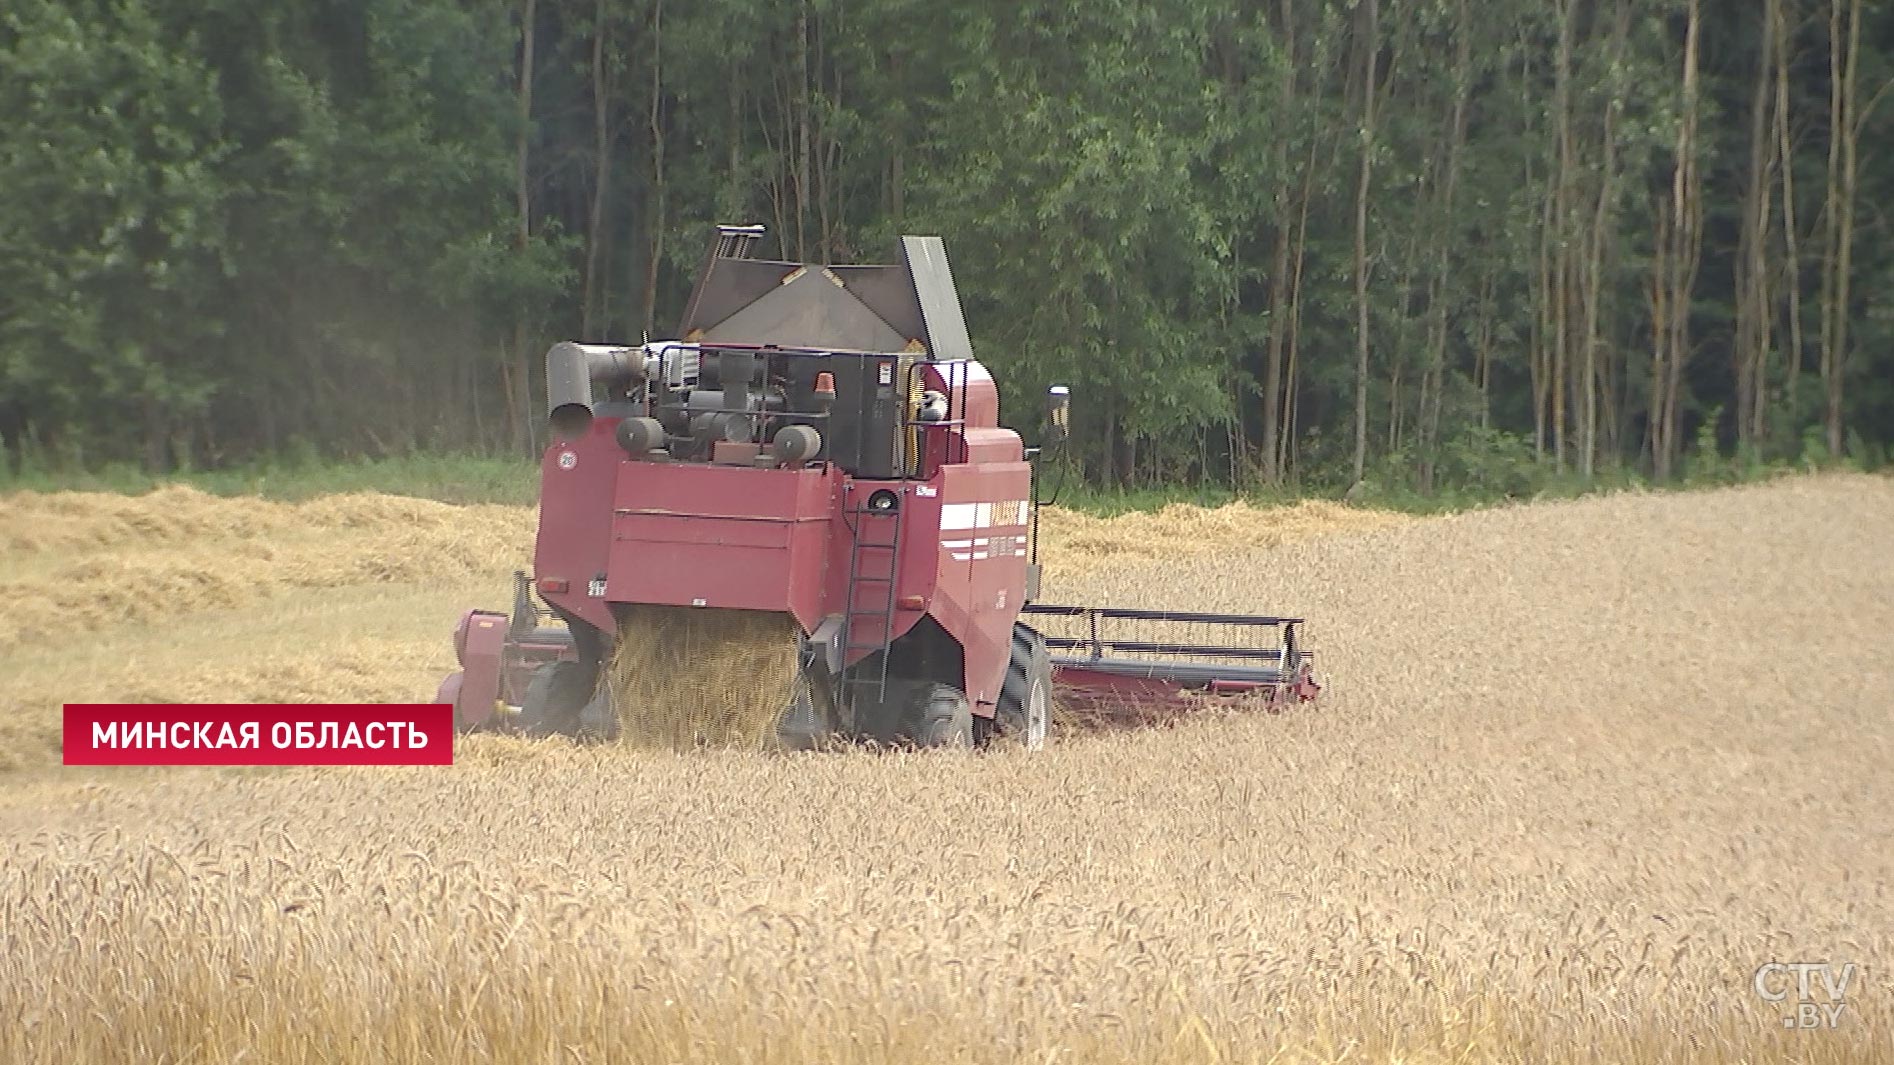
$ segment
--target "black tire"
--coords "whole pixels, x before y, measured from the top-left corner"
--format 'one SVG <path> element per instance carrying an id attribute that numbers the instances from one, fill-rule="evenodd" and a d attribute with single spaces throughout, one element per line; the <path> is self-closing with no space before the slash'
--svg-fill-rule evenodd
<path id="1" fill-rule="evenodd" d="M 535 671 L 529 683 L 522 703 L 520 724 L 523 731 L 532 736 L 564 735 L 577 738 L 583 727 L 582 715 L 593 694 L 596 672 L 577 661 L 563 659 L 545 664 Z"/>
<path id="2" fill-rule="evenodd" d="M 918 687 L 905 719 L 905 734 L 915 746 L 925 748 L 948 747 L 971 747 L 973 743 L 974 718 L 966 695 L 958 689 L 945 684 L 923 684 Z"/>
<path id="3" fill-rule="evenodd" d="M 976 719 L 976 739 L 979 746 L 1013 745 L 1030 750 L 1043 749 L 1051 734 L 1052 663 L 1043 635 L 1023 623 L 1015 623 L 1009 665 L 997 700 L 994 719 Z"/>

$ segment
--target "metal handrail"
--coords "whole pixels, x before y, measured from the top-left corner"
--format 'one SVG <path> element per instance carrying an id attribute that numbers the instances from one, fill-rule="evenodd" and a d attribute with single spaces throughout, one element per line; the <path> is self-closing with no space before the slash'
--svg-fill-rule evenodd
<path id="1" fill-rule="evenodd" d="M 913 478 L 927 479 L 926 473 L 920 469 L 920 462 L 926 451 L 921 445 L 918 429 L 965 428 L 970 359 L 915 359 L 908 365 L 902 392 L 902 416 L 898 438 L 903 452 L 897 465 Z M 917 377 L 925 367 L 950 368 L 940 374 L 948 391 L 949 411 L 959 410 L 960 417 L 925 422 L 913 416 L 909 399 L 915 395 Z M 943 458 L 943 465 L 967 462 L 967 445 L 963 434 L 960 440 L 960 455 Z M 916 448 L 922 454 L 906 455 L 910 430 L 915 430 Z"/>

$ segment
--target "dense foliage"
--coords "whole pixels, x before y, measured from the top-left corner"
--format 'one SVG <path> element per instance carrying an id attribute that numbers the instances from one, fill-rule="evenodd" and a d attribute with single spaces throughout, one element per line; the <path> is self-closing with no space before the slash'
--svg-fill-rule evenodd
<path id="1" fill-rule="evenodd" d="M 1894 9 L 1857 0 L 1771 0 L 1713 19 L 1698 0 L 1552 0 L 1548 3 L 1348 0 L 964 0 L 284 0 L 9 0 L 0 14 L 0 428 L 15 464 L 214 466 L 294 451 L 376 456 L 427 448 L 519 453 L 537 443 L 537 359 L 551 341 L 668 334 L 712 222 L 763 221 L 785 258 L 882 260 L 902 231 L 945 235 L 981 354 L 1011 391 L 1013 419 L 1036 434 L 1037 393 L 1055 378 L 1075 386 L 1078 458 L 1094 481 L 1397 485 L 1422 491 L 1552 470 L 1587 479 L 1630 467 L 1667 479 L 1704 448 L 1761 459 L 1840 455 L 1877 463 L 1894 435 L 1894 250 L 1883 205 L 1894 201 Z"/>

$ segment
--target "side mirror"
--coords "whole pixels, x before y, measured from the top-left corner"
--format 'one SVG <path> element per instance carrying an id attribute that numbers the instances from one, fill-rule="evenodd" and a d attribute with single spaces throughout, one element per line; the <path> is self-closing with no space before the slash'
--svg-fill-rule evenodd
<path id="1" fill-rule="evenodd" d="M 1069 436 L 1070 389 L 1063 385 L 1054 385 L 1048 390 L 1047 403 L 1048 422 L 1049 427 L 1045 445 L 1047 449 L 1055 448 L 1063 444 Z"/>

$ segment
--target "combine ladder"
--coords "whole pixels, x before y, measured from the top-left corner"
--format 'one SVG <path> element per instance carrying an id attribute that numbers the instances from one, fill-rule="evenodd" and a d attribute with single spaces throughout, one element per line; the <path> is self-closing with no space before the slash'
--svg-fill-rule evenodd
<path id="1" fill-rule="evenodd" d="M 856 653 L 885 650 L 893 636 L 899 557 L 906 506 L 903 497 L 891 511 L 872 510 L 862 501 L 851 500 L 846 509 L 852 534 L 848 574 L 844 634 L 847 659 Z M 872 669 L 863 663 L 845 673 L 844 684 L 848 715 L 853 718 L 862 698 L 870 698 L 877 704 L 885 701 L 888 678 L 888 660 L 884 653 Z"/>

